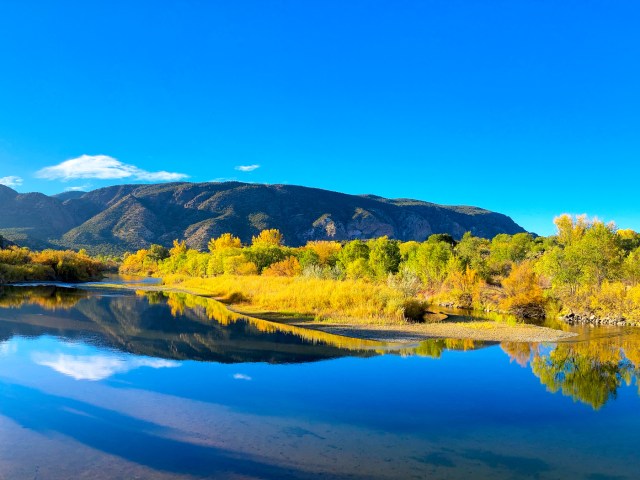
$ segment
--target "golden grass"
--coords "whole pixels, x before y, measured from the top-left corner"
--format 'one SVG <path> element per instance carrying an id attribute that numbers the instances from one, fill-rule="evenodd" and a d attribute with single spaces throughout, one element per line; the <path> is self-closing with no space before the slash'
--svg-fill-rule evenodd
<path id="1" fill-rule="evenodd" d="M 210 278 L 198 278 L 172 275 L 163 278 L 163 282 L 166 286 L 188 290 L 194 293 L 209 295 L 238 304 L 242 304 L 242 309 L 255 312 L 259 310 L 311 316 L 317 320 L 329 320 L 336 322 L 371 324 L 404 324 L 404 299 L 401 293 L 382 284 L 375 284 L 360 280 L 350 280 L 340 281 L 301 277 L 275 277 L 226 275 Z"/>
<path id="2" fill-rule="evenodd" d="M 210 320 L 215 321 L 222 325 L 229 325 L 239 321 L 247 322 L 261 332 L 269 333 L 280 332 L 293 335 L 305 341 L 317 344 L 325 344 L 339 348 L 357 351 L 366 350 L 374 350 L 380 353 L 384 352 L 384 342 L 348 337 L 334 334 L 271 321 L 257 318 L 231 311 L 223 304 L 213 299 L 190 294 L 171 292 L 163 292 L 171 311 L 174 316 L 184 313 L 185 309 L 200 309 Z M 137 291 L 137 295 L 147 296 L 149 292 Z"/>

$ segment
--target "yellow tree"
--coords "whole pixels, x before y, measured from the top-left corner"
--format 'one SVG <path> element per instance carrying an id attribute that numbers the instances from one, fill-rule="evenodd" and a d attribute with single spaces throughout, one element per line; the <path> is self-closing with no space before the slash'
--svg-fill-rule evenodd
<path id="1" fill-rule="evenodd" d="M 272 264 L 268 267 L 263 270 L 262 274 L 266 276 L 284 276 L 291 277 L 299 275 L 302 271 L 301 266 L 297 258 L 291 256 L 283 260 Z"/>
<path id="2" fill-rule="evenodd" d="M 175 257 L 186 254 L 188 250 L 188 248 L 186 244 L 186 241 L 182 241 L 174 240 L 173 242 L 173 246 L 170 250 L 170 256 Z"/>
<path id="3" fill-rule="evenodd" d="M 283 236 L 278 229 L 269 229 L 265 230 L 262 230 L 258 236 L 252 237 L 252 246 L 281 246 L 283 242 Z"/>
<path id="4" fill-rule="evenodd" d="M 564 246 L 568 246 L 571 245 L 583 237 L 590 224 L 586 214 L 576 216 L 575 219 L 569 214 L 563 214 L 553 219 L 557 229 L 558 243 Z"/>
<path id="5" fill-rule="evenodd" d="M 340 243 L 332 241 L 309 241 L 305 248 L 315 252 L 318 256 L 318 263 L 321 265 L 332 265 L 336 262 L 338 254 L 342 247 Z"/>
<path id="6" fill-rule="evenodd" d="M 502 308 L 522 317 L 541 318 L 545 317 L 543 291 L 539 283 L 539 278 L 529 261 L 525 261 L 520 264 L 514 264 L 509 276 L 503 280 L 502 285 L 506 296 L 501 303 Z"/>
<path id="7" fill-rule="evenodd" d="M 241 248 L 241 242 L 239 238 L 235 236 L 230 233 L 225 233 L 216 238 L 212 238 L 208 243 L 208 248 L 211 253 L 215 251 L 219 251 L 230 248 Z"/>

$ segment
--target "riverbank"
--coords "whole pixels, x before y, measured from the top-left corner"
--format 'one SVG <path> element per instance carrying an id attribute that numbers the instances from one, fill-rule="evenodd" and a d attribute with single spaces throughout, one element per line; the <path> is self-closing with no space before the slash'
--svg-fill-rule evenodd
<path id="1" fill-rule="evenodd" d="M 432 321 L 423 323 L 409 322 L 395 315 L 387 319 L 375 310 L 377 304 L 367 306 L 367 311 L 361 305 L 357 311 L 366 311 L 371 316 L 364 318 L 354 318 L 341 312 L 334 298 L 333 307 L 328 288 L 332 285 L 324 285 L 319 291 L 328 294 L 321 304 L 324 317 L 320 317 L 309 307 L 301 308 L 300 296 L 311 297 L 317 300 L 318 292 L 309 290 L 317 286 L 318 280 L 309 281 L 289 279 L 282 279 L 278 281 L 263 282 L 261 277 L 250 278 L 246 283 L 248 277 L 199 279 L 169 277 L 160 285 L 134 285 L 135 290 L 177 292 L 213 298 L 225 304 L 231 311 L 246 316 L 298 327 L 355 338 L 378 341 L 410 343 L 432 338 L 456 338 L 489 341 L 534 342 L 553 342 L 573 337 L 575 333 L 533 325 L 503 321 L 474 320 L 470 318 L 437 314 L 430 315 Z M 349 285 L 353 297 L 353 290 L 361 285 Z M 353 304 L 347 312 L 351 314 L 355 311 Z M 293 294 L 294 298 L 286 298 L 286 294 Z M 368 293 L 359 291 L 361 298 Z M 251 295 L 258 290 L 261 296 Z M 337 312 L 330 317 L 329 312 Z"/>
<path id="2" fill-rule="evenodd" d="M 276 313 L 258 312 L 247 310 L 242 311 L 242 305 L 229 305 L 228 307 L 236 313 L 303 328 L 355 338 L 385 342 L 400 343 L 408 343 L 437 338 L 445 338 L 468 339 L 482 341 L 539 343 L 544 342 L 555 342 L 577 336 L 577 333 L 521 323 L 515 324 L 492 321 L 460 321 L 450 316 L 440 321 L 432 323 L 412 323 L 381 325 L 377 324 L 339 323 L 328 321 L 314 321 L 310 319 L 293 319 Z"/>

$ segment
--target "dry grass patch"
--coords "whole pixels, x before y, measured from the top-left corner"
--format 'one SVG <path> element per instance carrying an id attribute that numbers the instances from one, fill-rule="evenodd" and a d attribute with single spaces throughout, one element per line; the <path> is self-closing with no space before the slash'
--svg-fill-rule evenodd
<path id="1" fill-rule="evenodd" d="M 317 320 L 325 320 L 363 323 L 396 324 L 405 324 L 405 299 L 401 293 L 383 284 L 376 284 L 361 280 L 353 280 L 337 281 L 333 280 L 301 277 L 275 277 L 223 275 L 211 278 L 198 278 L 179 276 L 167 276 L 163 281 L 165 285 L 207 294 L 228 302 L 241 305 L 253 311 L 273 311 L 311 316 Z"/>

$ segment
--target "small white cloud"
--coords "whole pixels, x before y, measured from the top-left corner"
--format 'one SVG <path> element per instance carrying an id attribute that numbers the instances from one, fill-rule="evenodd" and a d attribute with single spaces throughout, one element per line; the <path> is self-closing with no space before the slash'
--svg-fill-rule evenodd
<path id="1" fill-rule="evenodd" d="M 87 191 L 92 188 L 92 184 L 85 184 L 87 185 L 74 186 L 65 188 L 65 192 L 72 192 L 76 191 L 81 192 Z"/>
<path id="2" fill-rule="evenodd" d="M 236 166 L 235 169 L 236 170 L 243 172 L 251 172 L 261 167 L 260 166 L 259 164 L 253 164 L 251 165 L 244 165 Z"/>
<path id="3" fill-rule="evenodd" d="M 237 380 L 249 381 L 253 380 L 251 379 L 253 378 L 245 374 L 239 373 L 237 373 L 233 375 L 233 378 Z"/>
<path id="4" fill-rule="evenodd" d="M 85 380 L 96 381 L 106 379 L 117 373 L 124 373 L 141 367 L 160 368 L 174 368 L 180 366 L 178 362 L 160 359 L 132 357 L 132 358 L 103 355 L 80 355 L 35 353 L 33 359 L 36 364 L 49 367 L 58 372 L 78 380 Z"/>
<path id="5" fill-rule="evenodd" d="M 221 183 L 226 182 L 237 181 L 237 178 L 235 177 L 218 177 L 220 178 L 215 178 L 209 181 L 211 183 Z"/>
<path id="6" fill-rule="evenodd" d="M 92 179 L 109 180 L 129 178 L 142 181 L 175 181 L 189 178 L 186 174 L 162 171 L 150 172 L 139 168 L 133 165 L 125 164 L 112 157 L 104 155 L 83 155 L 79 157 L 67 160 L 57 165 L 46 167 L 35 173 L 37 177 L 49 180 L 58 180 L 67 181 L 77 179 Z"/>
<path id="7" fill-rule="evenodd" d="M 22 185 L 23 184 L 23 180 L 21 177 L 17 176 L 7 176 L 3 177 L 0 177 L 0 184 L 9 187 L 17 187 Z"/>

